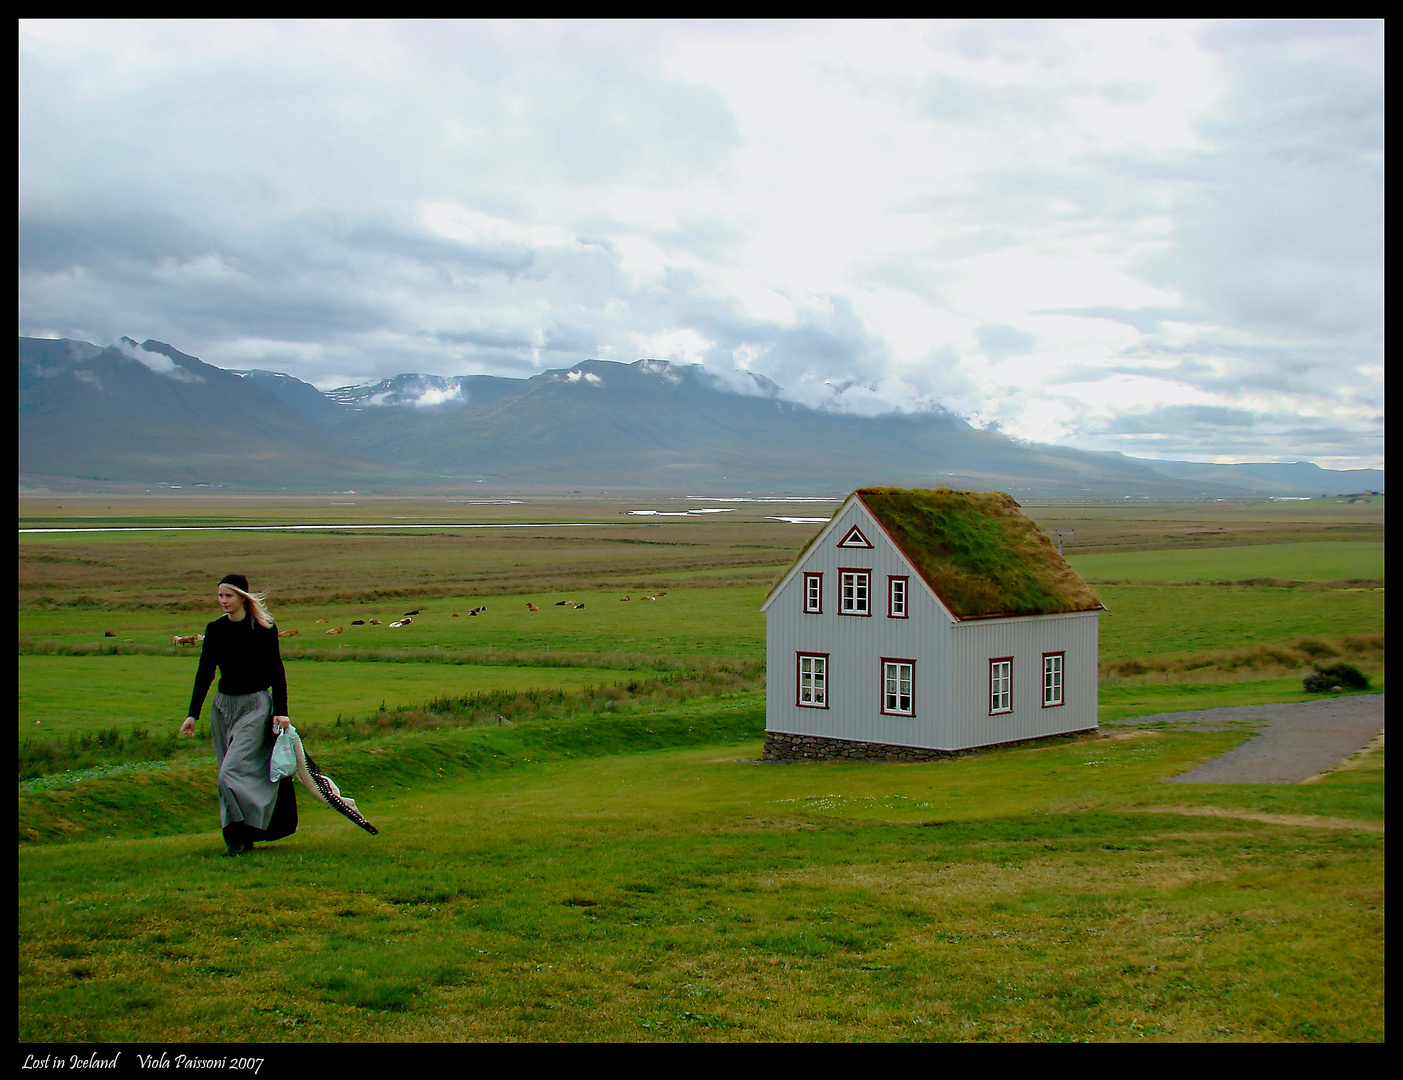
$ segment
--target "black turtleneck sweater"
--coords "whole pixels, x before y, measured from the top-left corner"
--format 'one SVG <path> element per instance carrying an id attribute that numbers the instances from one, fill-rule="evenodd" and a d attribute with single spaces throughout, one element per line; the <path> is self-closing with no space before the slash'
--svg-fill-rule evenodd
<path id="1" fill-rule="evenodd" d="M 273 715 L 287 715 L 287 691 L 285 670 L 280 656 L 276 626 L 264 629 L 247 612 L 241 621 L 231 622 L 226 616 L 209 623 L 206 629 L 188 716 L 199 716 L 217 667 L 220 673 L 218 692 L 231 695 L 249 694 L 272 688 Z"/>

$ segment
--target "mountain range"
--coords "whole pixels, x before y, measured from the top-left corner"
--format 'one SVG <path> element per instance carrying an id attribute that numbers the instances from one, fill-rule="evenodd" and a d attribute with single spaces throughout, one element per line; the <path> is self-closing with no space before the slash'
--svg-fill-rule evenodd
<path id="1" fill-rule="evenodd" d="M 480 375 L 445 377 L 413 374 L 324 392 L 284 373 L 222 370 L 160 342 L 123 339 L 105 348 L 84 341 L 19 338 L 20 489 L 103 490 L 204 486 L 267 492 L 447 490 L 478 483 L 494 489 L 839 494 L 863 485 L 938 486 L 1004 490 L 1023 497 L 1318 495 L 1383 489 L 1382 470 L 1326 471 L 1309 462 L 1236 465 L 1159 461 L 1021 442 L 940 411 L 864 417 L 818 410 L 783 400 L 781 388 L 759 375 L 728 384 L 699 366 L 647 359 L 630 364 L 593 360 L 519 379 Z"/>

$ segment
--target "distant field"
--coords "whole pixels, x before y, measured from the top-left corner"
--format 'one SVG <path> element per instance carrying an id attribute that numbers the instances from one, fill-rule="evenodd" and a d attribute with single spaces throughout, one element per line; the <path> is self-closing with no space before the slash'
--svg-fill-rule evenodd
<path id="1" fill-rule="evenodd" d="M 280 630 L 298 630 L 298 637 L 283 639 L 284 656 L 362 649 L 389 650 L 499 650 L 543 653 L 547 649 L 603 654 L 634 653 L 691 657 L 744 655 L 762 659 L 764 652 L 764 618 L 758 611 L 767 587 L 741 584 L 726 588 L 668 587 L 655 601 L 644 598 L 655 593 L 634 588 L 579 588 L 548 593 L 448 597 L 411 602 L 280 604 L 269 598 Z M 201 612 L 99 611 L 66 608 L 19 611 L 19 633 L 22 640 L 129 644 L 170 647 L 173 635 L 203 632 L 206 622 L 220 614 L 209 601 Z M 408 627 L 392 628 L 388 625 L 408 610 L 419 610 Z M 557 605 L 561 599 L 584 603 L 584 608 Z M 487 609 L 475 617 L 467 613 L 482 604 Z M 344 633 L 328 636 L 325 631 L 338 626 Z M 109 628 L 117 637 L 104 637 Z M 383 625 L 368 624 L 377 617 Z"/>
<path id="2" fill-rule="evenodd" d="M 1304 637 L 1337 637 L 1346 635 L 1383 633 L 1384 605 L 1383 591 L 1313 590 L 1231 586 L 1098 586 L 1096 591 L 1109 610 L 1102 613 L 1100 639 L 1103 660 L 1237 648 Z"/>
<path id="3" fill-rule="evenodd" d="M 710 518 L 663 524 L 620 524 L 590 529 L 455 531 L 450 528 L 408 532 L 106 533 L 20 538 L 20 608 L 77 607 L 97 612 L 153 608 L 166 611 L 208 611 L 214 582 L 235 568 L 281 607 L 315 604 L 401 605 L 400 610 L 455 598 L 554 592 L 552 601 L 578 590 L 657 590 L 690 583 L 763 585 L 804 546 L 814 527 L 762 521 L 721 522 Z"/>
<path id="4" fill-rule="evenodd" d="M 1384 579 L 1384 553 L 1382 543 L 1351 541 L 1315 541 L 1298 543 L 1097 554 L 1068 553 L 1068 561 L 1088 582 L 1185 581 L 1239 581 L 1253 579 L 1314 582 Z"/>
<path id="5" fill-rule="evenodd" d="M 184 718 L 197 665 L 195 660 L 148 656 L 20 656 L 18 665 L 18 737 L 59 737 L 118 726 L 125 734 L 134 724 L 162 732 L 177 727 Z M 608 685 L 623 679 L 621 672 L 586 668 L 486 666 L 405 662 L 389 664 L 287 661 L 290 713 L 295 724 L 332 724 L 343 713 L 347 718 L 371 715 L 384 703 L 392 706 L 419 704 L 440 696 L 459 696 L 493 690 L 576 689 L 591 685 Z M 203 714 L 207 717 L 214 690 L 212 686 Z"/>
<path id="6" fill-rule="evenodd" d="M 1217 548 L 1325 541 L 1354 541 L 1383 545 L 1385 499 L 1379 496 L 1361 504 L 1342 497 L 1284 502 L 1261 500 L 1212 500 L 1187 503 L 1142 500 L 1029 502 L 1023 508 L 1045 531 L 1064 533 L 1064 551 L 1070 556 L 1086 553 Z"/>

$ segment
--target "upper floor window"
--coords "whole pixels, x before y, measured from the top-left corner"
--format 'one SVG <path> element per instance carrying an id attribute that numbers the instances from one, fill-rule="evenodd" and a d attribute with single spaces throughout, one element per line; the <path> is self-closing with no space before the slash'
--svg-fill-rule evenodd
<path id="1" fill-rule="evenodd" d="M 1043 654 L 1043 694 L 1042 701 L 1043 707 L 1061 706 L 1064 702 L 1064 672 L 1065 652 Z"/>
<path id="2" fill-rule="evenodd" d="M 804 573 L 803 611 L 807 613 L 822 613 L 822 573 Z"/>
<path id="3" fill-rule="evenodd" d="M 907 606 L 908 578 L 904 576 L 893 576 L 888 578 L 888 617 L 893 618 L 908 618 Z"/>
<path id="4" fill-rule="evenodd" d="M 1012 684 L 1011 674 L 1012 657 L 990 660 L 989 674 L 990 688 L 990 714 L 1012 712 L 1011 694 Z"/>
<path id="5" fill-rule="evenodd" d="M 870 584 L 871 572 L 867 570 L 840 570 L 840 602 L 839 613 L 845 615 L 856 615 L 867 616 L 871 614 L 870 597 Z"/>

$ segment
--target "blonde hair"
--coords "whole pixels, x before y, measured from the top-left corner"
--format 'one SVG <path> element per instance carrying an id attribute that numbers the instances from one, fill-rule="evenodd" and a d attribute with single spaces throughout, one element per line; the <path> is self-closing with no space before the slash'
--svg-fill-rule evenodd
<path id="1" fill-rule="evenodd" d="M 271 629 L 274 625 L 274 621 L 266 603 L 267 593 L 247 591 L 228 581 L 220 581 L 221 587 L 226 587 L 239 594 L 244 600 L 248 612 L 258 624 L 266 629 Z"/>

